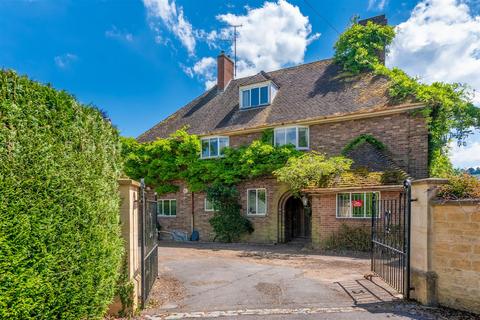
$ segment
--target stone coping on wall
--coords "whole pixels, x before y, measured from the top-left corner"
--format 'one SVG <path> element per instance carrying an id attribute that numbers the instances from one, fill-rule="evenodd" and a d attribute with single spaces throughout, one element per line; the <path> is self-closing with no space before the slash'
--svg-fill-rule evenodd
<path id="1" fill-rule="evenodd" d="M 383 191 L 395 191 L 404 189 L 403 185 L 372 185 L 368 186 L 345 187 L 329 188 L 312 188 L 304 189 L 301 191 L 310 194 L 317 194 L 334 193 L 352 191 L 378 191 L 376 190 Z"/>
<path id="2" fill-rule="evenodd" d="M 132 179 L 126 178 L 120 178 L 122 179 L 118 179 L 119 186 L 120 185 L 131 185 L 135 186 L 140 187 L 140 183 L 139 182 Z"/>
<path id="3" fill-rule="evenodd" d="M 412 185 L 419 184 L 435 184 L 439 185 L 448 183 L 449 181 L 448 179 L 440 178 L 427 178 L 423 179 L 412 180 Z"/>
<path id="4" fill-rule="evenodd" d="M 471 205 L 480 205 L 480 199 L 468 199 L 448 200 L 442 199 L 436 198 L 438 199 L 434 199 L 430 202 L 432 206 L 433 205 L 454 205 L 458 206 Z"/>

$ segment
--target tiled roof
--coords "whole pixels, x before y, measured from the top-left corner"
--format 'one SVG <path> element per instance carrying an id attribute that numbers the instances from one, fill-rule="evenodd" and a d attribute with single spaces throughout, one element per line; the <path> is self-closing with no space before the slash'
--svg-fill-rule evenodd
<path id="1" fill-rule="evenodd" d="M 139 142 L 151 141 L 168 135 L 185 126 L 189 127 L 188 132 L 195 134 L 206 134 L 252 128 L 261 126 L 280 125 L 285 122 L 300 121 L 315 118 L 342 115 L 360 112 L 372 109 L 384 109 L 389 107 L 389 101 L 387 93 L 388 82 L 385 78 L 368 73 L 364 73 L 357 76 L 347 76 L 343 74 L 341 68 L 335 64 L 331 58 L 267 73 L 261 72 L 253 76 L 232 80 L 224 92 L 219 92 L 216 86 L 195 99 L 182 108 L 138 137 Z M 278 93 L 272 103 L 268 106 L 243 110 L 239 110 L 239 86 L 270 80 L 279 87 Z"/>
<path id="2" fill-rule="evenodd" d="M 368 142 L 364 142 L 351 150 L 345 155 L 354 161 L 350 171 L 342 175 L 334 182 L 332 186 L 337 187 L 362 186 L 389 185 L 397 185 L 402 183 L 409 175 L 404 171 L 388 156 L 388 152 L 380 150 L 376 147 Z"/>

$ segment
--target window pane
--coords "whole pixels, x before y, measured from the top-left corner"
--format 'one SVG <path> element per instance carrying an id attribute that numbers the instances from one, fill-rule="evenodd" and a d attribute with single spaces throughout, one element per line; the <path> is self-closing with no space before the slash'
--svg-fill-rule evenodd
<path id="1" fill-rule="evenodd" d="M 158 201 L 157 206 L 157 214 L 159 215 L 163 215 L 163 201 L 159 200 L 161 201 Z"/>
<path id="2" fill-rule="evenodd" d="M 249 190 L 248 193 L 248 213 L 251 214 L 256 214 L 256 190 Z"/>
<path id="3" fill-rule="evenodd" d="M 276 146 L 280 146 L 285 145 L 285 129 L 275 129 L 274 133 L 275 135 L 275 144 Z"/>
<path id="4" fill-rule="evenodd" d="M 337 216 L 340 217 L 349 217 L 350 215 L 350 194 L 346 193 L 342 193 L 337 195 Z"/>
<path id="5" fill-rule="evenodd" d="M 224 148 L 229 146 L 229 138 L 227 137 L 223 137 L 219 138 L 219 147 L 220 155 L 222 155 L 224 154 L 223 149 L 224 151 Z"/>
<path id="6" fill-rule="evenodd" d="M 286 132 L 286 144 L 292 144 L 296 146 L 297 145 L 296 140 L 296 129 L 295 127 L 293 128 L 288 128 Z"/>
<path id="7" fill-rule="evenodd" d="M 242 91 L 242 103 L 243 103 L 242 107 L 249 107 L 250 105 L 250 90 L 246 90 Z"/>
<path id="8" fill-rule="evenodd" d="M 364 193 L 352 193 L 352 216 L 355 217 L 364 217 Z"/>
<path id="9" fill-rule="evenodd" d="M 251 94 L 251 106 L 258 106 L 259 104 L 259 88 L 254 88 L 250 90 Z"/>
<path id="10" fill-rule="evenodd" d="M 298 128 L 298 147 L 301 148 L 307 148 L 308 146 L 308 128 L 300 128 L 302 127 Z"/>
<path id="11" fill-rule="evenodd" d="M 205 158 L 209 156 L 209 140 L 207 139 L 202 139 L 202 157 Z"/>
<path id="12" fill-rule="evenodd" d="M 268 102 L 268 86 L 265 86 L 260 88 L 260 104 L 267 104 Z"/>
<path id="13" fill-rule="evenodd" d="M 213 209 L 212 204 L 206 197 L 205 202 L 205 210 L 207 211 L 211 211 Z"/>
<path id="14" fill-rule="evenodd" d="M 171 208 L 170 213 L 170 215 L 175 216 L 176 216 L 176 200 L 171 200 L 170 203 Z"/>
<path id="15" fill-rule="evenodd" d="M 210 141 L 210 157 L 213 157 L 218 156 L 218 138 L 211 138 Z"/>
<path id="16" fill-rule="evenodd" d="M 164 215 L 170 215 L 170 202 L 171 201 L 167 200 L 162 201 L 165 203 L 163 205 L 164 209 Z"/>
<path id="17" fill-rule="evenodd" d="M 265 214 L 266 212 L 266 190 L 262 189 L 258 189 L 257 191 L 258 203 L 257 214 Z"/>
<path id="18" fill-rule="evenodd" d="M 373 193 L 366 193 L 365 196 L 365 214 L 367 217 L 371 217 L 372 211 L 372 201 Z"/>

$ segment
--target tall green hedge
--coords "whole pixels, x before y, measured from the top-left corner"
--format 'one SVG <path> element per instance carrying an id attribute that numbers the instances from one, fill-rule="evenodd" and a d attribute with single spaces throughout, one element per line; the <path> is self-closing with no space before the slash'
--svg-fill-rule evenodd
<path id="1" fill-rule="evenodd" d="M 119 197 L 117 191 L 117 181 L 121 167 L 120 147 L 118 132 L 97 109 L 79 104 L 71 95 L 19 76 L 14 71 L 0 71 L 0 319 L 96 319 L 102 316 L 113 296 L 122 253 L 119 223 Z"/>

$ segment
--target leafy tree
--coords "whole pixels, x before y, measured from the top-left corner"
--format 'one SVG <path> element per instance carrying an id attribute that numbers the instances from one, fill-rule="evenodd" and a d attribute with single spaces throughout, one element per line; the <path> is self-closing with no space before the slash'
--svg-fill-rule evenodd
<path id="1" fill-rule="evenodd" d="M 101 319 L 113 297 L 123 249 L 119 226 L 119 199 L 117 186 L 121 165 L 120 146 L 118 132 L 97 108 L 79 104 L 71 95 L 19 76 L 14 71 L 0 71 L 0 319 Z"/>

